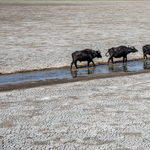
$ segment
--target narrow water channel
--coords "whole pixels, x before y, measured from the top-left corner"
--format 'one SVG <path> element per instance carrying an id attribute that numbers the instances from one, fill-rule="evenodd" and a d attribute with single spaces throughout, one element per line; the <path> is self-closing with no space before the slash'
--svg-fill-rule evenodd
<path id="1" fill-rule="evenodd" d="M 150 69 L 150 59 L 146 60 L 148 61 L 139 60 L 129 61 L 126 63 L 118 62 L 114 64 L 108 64 L 110 65 L 104 64 L 100 64 L 95 66 L 97 67 L 93 67 L 87 68 L 87 66 L 80 67 L 79 69 L 75 69 L 74 66 L 72 70 L 69 69 L 71 68 L 65 68 L 55 69 L 43 71 L 38 71 L 23 73 L 19 73 L 7 75 L 0 75 L 0 85 L 11 84 L 19 83 L 29 81 L 34 81 L 50 79 L 54 79 L 59 78 L 57 79 L 70 78 L 75 78 L 79 76 L 90 74 L 104 73 L 117 72 L 121 71 L 128 72 L 133 72 L 146 69 Z"/>

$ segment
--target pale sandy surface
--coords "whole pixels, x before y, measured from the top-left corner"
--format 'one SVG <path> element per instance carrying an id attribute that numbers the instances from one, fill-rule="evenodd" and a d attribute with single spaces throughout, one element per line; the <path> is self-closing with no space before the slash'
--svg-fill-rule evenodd
<path id="1" fill-rule="evenodd" d="M 64 150 L 85 150 L 89 149 L 94 150 L 98 149 L 105 150 L 150 150 L 150 91 L 149 93 L 150 86 L 150 74 L 143 74 L 139 75 L 135 75 L 126 77 L 120 77 L 105 79 L 100 79 L 82 82 L 61 84 L 50 86 L 45 86 L 37 88 L 7 92 L 0 92 L 0 138 L 2 142 L 4 150 L 14 150 L 18 149 L 27 150 L 47 150 L 51 149 Z"/>
<path id="2" fill-rule="evenodd" d="M 140 74 L 131 76 L 100 79 L 82 82 L 60 84 L 21 90 L 16 90 L 8 92 L 0 92 L 0 149 L 9 150 L 16 150 L 20 149 L 25 150 L 47 150 L 51 149 L 66 150 L 74 150 L 78 149 L 83 150 L 94 150 L 98 149 L 105 150 L 149 150 L 150 148 L 150 82 L 150 74 Z M 133 45 L 140 51 L 134 55 L 129 55 L 130 59 L 137 57 L 142 57 L 141 47 L 145 44 L 150 43 L 149 38 L 150 32 L 149 27 L 150 2 L 85 2 L 57 2 L 23 3 L 21 4 L 0 2 L 0 72 L 5 73 L 21 70 L 30 70 L 39 68 L 69 66 L 71 59 L 70 54 L 76 50 L 86 48 L 101 49 L 103 56 L 107 49 L 113 46 L 124 45 Z M 107 61 L 107 57 L 103 57 L 100 62 Z"/>
<path id="3" fill-rule="evenodd" d="M 71 53 L 77 50 L 81 50 L 85 48 L 100 49 L 102 53 L 103 58 L 94 60 L 97 62 L 106 62 L 108 58 L 104 56 L 108 48 L 116 46 L 125 45 L 135 46 L 139 51 L 137 54 L 129 55 L 129 59 L 138 58 L 142 58 L 142 46 L 150 43 L 149 34 L 150 36 L 150 22 L 149 18 L 150 10 L 150 2 L 111 2 L 104 1 L 96 2 L 60 2 L 0 2 L 0 73 L 9 73 L 22 70 L 27 70 L 57 67 L 70 66 L 71 60 Z"/>

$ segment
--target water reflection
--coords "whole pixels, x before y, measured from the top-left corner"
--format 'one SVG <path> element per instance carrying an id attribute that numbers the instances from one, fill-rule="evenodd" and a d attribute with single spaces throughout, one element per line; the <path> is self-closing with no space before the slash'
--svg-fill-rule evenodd
<path id="1" fill-rule="evenodd" d="M 109 72 L 115 72 L 122 71 L 127 72 L 128 71 L 127 67 L 127 63 L 121 63 L 119 64 L 115 65 L 117 64 L 112 64 L 108 65 Z"/>
<path id="2" fill-rule="evenodd" d="M 143 65 L 143 69 L 150 69 L 150 62 L 146 60 L 144 60 Z"/>
<path id="3" fill-rule="evenodd" d="M 77 76 L 78 70 L 77 69 L 75 70 L 70 70 L 70 71 L 72 78 L 78 77 Z"/>
<path id="4" fill-rule="evenodd" d="M 94 74 L 95 69 L 97 68 L 93 67 L 89 69 L 88 67 L 88 74 Z"/>
<path id="5" fill-rule="evenodd" d="M 0 75 L 0 85 L 9 84 L 19 83 L 29 81 L 34 81 L 50 79 L 54 79 L 59 78 L 57 79 L 70 78 L 75 78 L 75 77 L 84 75 L 102 73 L 119 72 L 119 71 L 130 72 L 137 71 L 145 69 L 150 69 L 150 59 L 149 59 L 145 61 L 142 58 L 141 60 L 131 61 L 127 61 L 127 63 L 117 62 L 119 63 L 112 64 L 106 65 L 108 64 L 100 64 L 95 66 L 97 67 L 92 67 L 88 68 L 85 66 L 78 69 L 74 69 L 70 70 L 69 68 L 53 69 L 45 71 L 40 71 L 32 72 L 22 73 L 7 75 Z"/>
<path id="6" fill-rule="evenodd" d="M 147 69 L 147 61 L 144 61 L 143 66 L 144 69 Z"/>
<path id="7" fill-rule="evenodd" d="M 118 62 L 118 63 L 106 65 L 107 64 L 102 64 L 95 66 L 97 67 L 92 67 L 88 68 L 85 66 L 78 69 L 72 70 L 70 71 L 72 79 L 73 78 L 74 78 L 78 76 L 89 74 L 104 73 L 117 72 L 121 71 L 128 72 L 137 71 L 145 69 L 150 69 L 150 60 L 142 61 L 144 60 L 138 60 L 136 61 L 127 61 L 127 63 Z"/>
<path id="8" fill-rule="evenodd" d="M 95 72 L 95 67 L 91 67 L 93 68 L 85 68 L 87 69 L 83 68 L 85 69 L 80 69 L 70 70 L 70 71 L 72 78 L 76 78 L 75 77 L 87 74 L 94 74 Z"/>
<path id="9" fill-rule="evenodd" d="M 125 72 L 129 71 L 127 69 L 127 63 L 124 63 L 123 66 L 123 71 Z"/>

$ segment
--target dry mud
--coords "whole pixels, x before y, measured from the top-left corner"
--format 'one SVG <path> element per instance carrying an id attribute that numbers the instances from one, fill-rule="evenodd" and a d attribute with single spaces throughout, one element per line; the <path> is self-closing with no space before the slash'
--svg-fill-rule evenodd
<path id="1" fill-rule="evenodd" d="M 0 136 L 1 144 L 3 149 L 9 149 L 13 150 L 18 149 L 46 150 L 53 149 L 64 150 L 62 149 L 75 150 L 77 149 L 82 150 L 92 149 L 124 150 L 130 150 L 128 149 L 137 150 L 150 150 L 150 92 L 149 93 L 150 86 L 150 74 L 142 74 L 140 75 L 136 75 L 125 77 L 120 77 L 104 79 L 99 79 L 81 82 L 61 84 L 40 87 L 0 93 L 1 104 L 0 107 Z"/>
<path id="2" fill-rule="evenodd" d="M 0 2 L 0 69 L 0 73 L 10 73 L 18 71 L 30 70 L 48 68 L 54 68 L 66 66 L 70 66 L 71 60 L 71 53 L 77 50 L 81 50 L 85 48 L 99 49 L 102 53 L 103 59 L 95 59 L 96 62 L 106 62 L 108 58 L 104 56 L 108 48 L 123 45 L 135 46 L 139 51 L 138 53 L 129 55 L 128 59 L 142 58 L 142 46 L 150 43 L 149 37 L 150 33 L 150 22 L 149 18 L 150 10 L 150 1 L 132 2 L 127 1 L 121 2 L 116 1 L 112 2 L 103 1 L 99 2 L 56 2 Z"/>
<path id="3" fill-rule="evenodd" d="M 92 80 L 83 81 L 45 86 L 26 89 L 15 90 L 4 92 L 0 92 L 0 149 L 5 150 L 14 150 L 18 149 L 27 150 L 43 150 L 56 149 L 61 150 L 65 149 L 72 150 L 104 149 L 113 150 L 150 150 L 150 82 L 150 73 L 136 75 L 102 79 L 96 78 Z M 30 70 L 35 69 L 68 66 L 71 61 L 70 55 L 73 51 L 85 48 L 101 49 L 103 56 L 109 47 L 121 45 L 133 45 L 140 51 L 133 55 L 129 55 L 129 59 L 138 58 L 142 57 L 141 47 L 145 44 L 149 43 L 149 34 L 150 36 L 149 24 L 150 2 L 37 2 L 23 2 L 19 3 L 13 2 L 5 3 L 0 1 L 0 73 L 9 73 L 21 70 Z M 104 57 L 96 62 L 105 62 L 108 58 Z"/>

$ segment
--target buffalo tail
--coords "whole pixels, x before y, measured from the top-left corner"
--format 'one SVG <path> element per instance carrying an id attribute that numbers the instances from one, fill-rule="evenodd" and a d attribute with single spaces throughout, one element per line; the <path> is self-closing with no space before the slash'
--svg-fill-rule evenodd
<path id="1" fill-rule="evenodd" d="M 108 52 L 104 55 L 107 57 L 110 56 L 106 54 L 110 51 L 106 51 Z"/>

